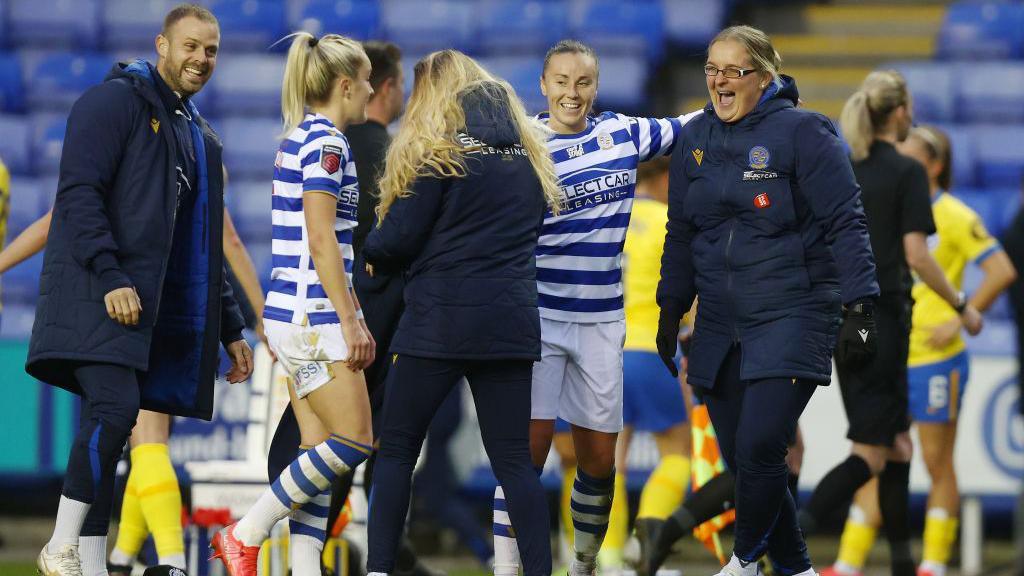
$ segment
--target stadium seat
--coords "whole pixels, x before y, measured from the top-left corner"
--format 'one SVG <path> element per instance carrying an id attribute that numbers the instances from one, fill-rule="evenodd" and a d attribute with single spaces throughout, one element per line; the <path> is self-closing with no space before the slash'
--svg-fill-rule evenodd
<path id="1" fill-rule="evenodd" d="M 1002 226 L 1001 221 L 1000 208 L 998 204 L 999 198 L 988 190 L 982 189 L 958 189 L 954 191 L 954 196 L 962 201 L 979 215 L 990 233 L 994 235 L 998 235 Z"/>
<path id="2" fill-rule="evenodd" d="M 117 50 L 124 49 L 145 49 L 144 55 L 149 56 L 153 51 L 155 37 L 160 32 L 165 15 L 175 6 L 180 3 L 179 0 L 149 0 L 142 2 L 135 0 L 106 0 L 103 7 L 102 18 L 104 29 L 104 48 Z"/>
<path id="3" fill-rule="evenodd" d="M 279 136 L 282 130 L 281 122 L 275 118 L 263 117 L 259 118 L 233 117 L 219 121 L 218 131 L 224 144 L 225 163 L 232 179 L 242 180 L 249 178 L 259 178 L 268 183 L 271 181 L 276 152 L 280 143 Z"/>
<path id="4" fill-rule="evenodd" d="M 226 195 L 227 205 L 239 235 L 246 244 L 253 242 L 270 242 L 272 229 L 271 224 L 271 208 L 272 186 L 271 176 L 262 179 L 252 180 L 231 180 Z"/>
<path id="5" fill-rule="evenodd" d="M 3 290 L 5 302 L 2 313 L 3 320 L 0 324 L 0 338 L 7 339 L 27 340 L 31 333 L 35 315 L 35 306 L 34 301 L 30 304 L 11 302 L 7 297 L 7 282 L 5 277 Z M 34 257 L 41 259 L 42 255 Z M 28 261 L 23 264 L 28 265 Z"/>
<path id="6" fill-rule="evenodd" d="M 286 34 L 286 24 L 284 0 L 210 0 L 207 5 L 217 17 L 220 24 L 222 49 L 233 51 L 241 49 L 266 50 Z"/>
<path id="7" fill-rule="evenodd" d="M 386 38 L 398 44 L 402 49 L 412 52 L 424 52 L 448 48 L 454 48 L 469 53 L 475 52 L 476 42 L 474 25 L 475 11 L 473 4 L 467 0 L 391 0 L 382 4 L 382 24 Z"/>
<path id="8" fill-rule="evenodd" d="M 256 54 L 235 56 L 225 59 L 220 63 L 204 91 L 212 90 L 207 105 L 221 115 L 235 115 L 249 113 L 256 113 L 265 115 L 280 114 L 280 94 L 286 59 L 280 55 Z"/>
<path id="9" fill-rule="evenodd" d="M 272 270 L 272 246 L 270 241 L 263 242 L 257 241 L 253 241 L 243 238 L 247 249 L 253 261 L 254 266 L 264 292 L 268 291 L 270 284 L 270 274 Z"/>
<path id="10" fill-rule="evenodd" d="M 56 186 L 56 181 L 52 178 L 18 178 L 11 179 L 10 205 L 7 226 L 7 238 L 8 242 L 49 210 L 49 193 L 51 188 Z"/>
<path id="11" fill-rule="evenodd" d="M 565 8 L 561 2 L 553 2 L 549 0 L 487 0 L 478 12 L 479 18 L 479 42 L 482 52 L 495 55 L 528 54 L 535 58 L 559 40 L 567 36 L 568 20 Z"/>
<path id="12" fill-rule="evenodd" d="M 647 91 L 646 87 L 649 71 L 646 60 L 641 57 L 606 57 L 600 59 L 601 79 L 597 100 L 597 111 L 613 110 L 617 112 L 631 113 L 638 113 L 645 107 L 647 96 Z"/>
<path id="13" fill-rule="evenodd" d="M 534 56 L 524 57 L 506 56 L 508 57 L 481 58 L 479 62 L 492 73 L 508 81 L 514 88 L 529 113 L 537 113 L 547 109 L 547 102 L 540 90 L 539 81 L 543 64 L 542 59 Z"/>
<path id="14" fill-rule="evenodd" d="M 366 40 L 380 37 L 380 8 L 378 2 L 371 0 L 299 0 L 288 3 L 290 30 L 305 30 L 318 35 L 329 33 L 339 33 L 360 40 Z"/>
<path id="15" fill-rule="evenodd" d="M 899 62 L 881 66 L 882 69 L 894 68 L 904 75 L 913 98 L 915 120 L 930 122 L 948 122 L 953 120 L 956 87 L 961 81 L 957 74 L 956 65 L 944 62 Z"/>
<path id="16" fill-rule="evenodd" d="M 66 113 L 77 98 L 89 87 L 102 81 L 115 63 L 106 55 L 95 53 L 54 52 L 48 53 L 26 55 L 23 62 L 26 73 L 27 102 L 32 111 L 52 111 Z"/>
<path id="17" fill-rule="evenodd" d="M 949 6 L 937 42 L 939 57 L 958 59 L 985 59 L 1016 58 L 1024 55 L 1024 5 L 1018 3 L 994 1 L 962 1 Z"/>
<path id="18" fill-rule="evenodd" d="M 631 2 L 623 2 L 619 0 L 575 0 L 571 12 L 571 26 L 573 35 L 591 45 L 598 53 L 599 57 L 613 55 L 617 57 L 624 56 L 647 57 L 649 66 L 660 60 L 664 52 L 664 14 L 661 3 L 656 0 L 638 0 Z"/>
<path id="19" fill-rule="evenodd" d="M 664 27 L 669 41 L 675 45 L 687 48 L 705 48 L 710 40 L 714 37 L 723 26 L 728 12 L 728 2 L 721 0 L 663 0 L 664 12 Z"/>
<path id="20" fill-rule="evenodd" d="M 41 114 L 32 118 L 32 133 L 31 152 L 33 159 L 32 165 L 35 173 L 41 175 L 54 175 L 58 173 L 63 141 L 66 130 L 67 119 L 65 115 Z"/>
<path id="21" fill-rule="evenodd" d="M 1021 138 L 1024 133 L 1024 125 L 977 125 L 970 128 L 978 159 L 978 183 L 985 188 L 1010 187 L 1019 187 L 1024 173 L 1024 147 L 1021 142 Z"/>
<path id="22" fill-rule="evenodd" d="M 24 97 L 25 90 L 21 62 L 15 54 L 9 53 L 0 53 L 0 110 L 7 112 L 22 112 L 25 106 Z"/>
<path id="23" fill-rule="evenodd" d="M 1024 62 L 1001 61 L 999 62 L 975 63 L 961 65 L 956 84 L 959 88 L 958 119 L 962 122 L 1008 122 L 1019 123 L 1024 122 Z M 935 91 L 944 89 L 936 86 Z M 953 92 L 951 86 L 948 92 Z"/>
<path id="24" fill-rule="evenodd" d="M 18 0 L 8 3 L 8 36 L 12 45 L 24 47 L 91 49 L 99 47 L 100 31 L 100 4 L 98 0 Z"/>
<path id="25" fill-rule="evenodd" d="M 21 116 L 7 115 L 0 115 L 0 157 L 12 175 L 24 175 L 32 173 L 32 162 L 30 145 L 32 140 L 32 128 L 27 118 Z"/>
<path id="26" fill-rule="evenodd" d="M 946 133 L 951 142 L 953 166 L 952 174 L 953 184 L 956 190 L 962 187 L 970 188 L 976 184 L 976 149 L 970 131 L 963 125 L 932 124 Z"/>

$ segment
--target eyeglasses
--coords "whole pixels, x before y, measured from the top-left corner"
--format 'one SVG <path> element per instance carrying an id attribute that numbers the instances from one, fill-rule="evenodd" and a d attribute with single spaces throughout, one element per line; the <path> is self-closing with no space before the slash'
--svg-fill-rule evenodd
<path id="1" fill-rule="evenodd" d="M 733 79 L 740 78 L 757 70 L 754 69 L 744 69 L 731 67 L 722 69 L 709 64 L 704 67 L 704 74 L 709 77 L 715 77 L 720 73 L 722 73 L 724 77 Z"/>

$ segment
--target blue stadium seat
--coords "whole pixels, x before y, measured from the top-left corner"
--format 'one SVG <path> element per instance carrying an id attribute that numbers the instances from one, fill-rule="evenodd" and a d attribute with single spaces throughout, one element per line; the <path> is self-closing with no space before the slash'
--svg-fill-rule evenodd
<path id="1" fill-rule="evenodd" d="M 89 49 L 98 47 L 100 36 L 100 6 L 98 0 L 17 0 L 9 3 L 9 39 L 13 45 L 51 48 L 66 48 Z"/>
<path id="2" fill-rule="evenodd" d="M 0 324 L 0 338 L 9 339 L 27 340 L 31 333 L 35 315 L 35 305 L 10 302 L 5 296 L 6 303 L 3 308 L 2 315 L 3 320 Z M 40 254 L 37 258 L 41 258 Z M 6 286 L 4 290 L 6 293 Z"/>
<path id="3" fill-rule="evenodd" d="M 646 60 L 641 57 L 605 57 L 600 60 L 600 74 L 601 80 L 597 98 L 599 111 L 613 110 L 617 112 L 632 113 L 637 113 L 645 107 L 647 91 L 646 87 L 649 71 Z"/>
<path id="4" fill-rule="evenodd" d="M 480 58 L 480 63 L 492 73 L 506 80 L 513 86 L 526 108 L 528 113 L 537 113 L 547 109 L 547 102 L 540 90 L 539 81 L 543 64 L 542 59 L 534 56 L 522 57 L 506 56 L 508 57 Z"/>
<path id="5" fill-rule="evenodd" d="M 270 242 L 250 242 L 244 239 L 246 247 L 253 261 L 254 266 L 264 292 L 267 292 L 270 286 L 270 274 L 272 270 L 272 246 Z"/>
<path id="6" fill-rule="evenodd" d="M 235 115 L 247 113 L 255 113 L 267 115 L 280 113 L 280 94 L 286 59 L 280 55 L 253 54 L 235 56 L 225 59 L 220 63 L 204 91 L 212 90 L 213 94 L 207 96 L 213 100 L 206 105 L 215 109 L 221 115 Z"/>
<path id="7" fill-rule="evenodd" d="M 0 115 L 0 158 L 12 174 L 19 175 L 30 174 L 32 170 L 32 162 L 30 146 L 32 139 L 32 128 L 27 118 L 20 116 Z"/>
<path id="8" fill-rule="evenodd" d="M 9 19 L 10 21 L 9 6 L 10 2 L 7 0 L 0 0 L 0 47 L 5 48 L 9 47 Z"/>
<path id="9" fill-rule="evenodd" d="M 24 95 L 25 90 L 21 63 L 17 56 L 11 53 L 1 53 L 0 58 L 0 110 L 8 112 L 22 112 L 25 106 Z"/>
<path id="10" fill-rule="evenodd" d="M 1019 187 L 1024 173 L 1024 146 L 1021 141 L 1021 137 L 1024 132 L 1024 125 L 977 125 L 970 128 L 978 159 L 978 182 L 981 186 L 989 188 L 1004 187 Z"/>
<path id="11" fill-rule="evenodd" d="M 568 26 L 567 12 L 562 2 L 547 0 L 487 0 L 478 11 L 479 19 L 479 41 L 481 50 L 495 56 L 513 53 L 536 56 L 545 52 L 548 48 L 559 40 L 567 36 Z"/>
<path id="12" fill-rule="evenodd" d="M 1024 55 L 1024 5 L 1019 3 L 992 1 L 957 2 L 948 8 L 945 19 L 937 40 L 939 57 L 959 59 L 979 59 L 1016 58 Z"/>
<path id="13" fill-rule="evenodd" d="M 989 231 L 994 235 L 1001 238 L 1006 232 L 1015 217 L 1021 206 L 1024 193 L 1020 187 L 1012 188 L 992 189 L 987 192 L 993 197 L 998 210 L 994 222 L 995 229 Z"/>
<path id="14" fill-rule="evenodd" d="M 674 45 L 689 48 L 705 48 L 710 40 L 714 37 L 723 26 L 728 12 L 728 2 L 721 0 L 663 0 L 664 12 L 664 25 L 668 39 Z"/>
<path id="15" fill-rule="evenodd" d="M 1020 123 L 1024 122 L 1024 63 L 1018 62 L 1005 61 L 1001 62 L 973 63 L 962 65 L 956 83 L 959 89 L 958 115 L 960 122 L 1007 122 Z M 936 86 L 932 90 L 941 91 L 944 87 Z M 951 86 L 948 92 L 952 92 Z"/>
<path id="16" fill-rule="evenodd" d="M 953 168 L 952 175 L 954 188 L 971 187 L 976 184 L 977 160 L 977 152 L 970 132 L 965 126 L 959 125 L 935 124 L 933 125 L 945 132 L 950 140 L 952 148 L 952 160 Z"/>
<path id="17" fill-rule="evenodd" d="M 234 223 L 241 238 L 247 244 L 254 242 L 270 242 L 272 229 L 271 224 L 271 208 L 272 186 L 271 177 L 255 180 L 239 180 L 231 179 L 226 195 L 226 201 Z"/>
<path id="18" fill-rule="evenodd" d="M 998 235 L 1001 227 L 1001 222 L 1000 207 L 998 203 L 999 198 L 988 190 L 982 189 L 958 189 L 954 191 L 954 196 L 962 201 L 979 215 L 990 233 L 994 235 Z"/>
<path id="19" fill-rule="evenodd" d="M 221 33 L 221 47 L 229 50 L 242 49 L 265 50 L 286 34 L 286 24 L 284 0 L 210 0 L 207 5 L 219 20 Z"/>
<path id="20" fill-rule="evenodd" d="M 423 52 L 448 48 L 454 48 L 471 54 L 476 48 L 476 39 L 474 26 L 475 10 L 473 4 L 466 0 L 390 0 L 382 5 L 382 23 L 386 38 L 398 44 L 402 49 L 412 52 Z"/>
<path id="21" fill-rule="evenodd" d="M 115 63 L 106 55 L 95 53 L 57 52 L 31 55 L 27 55 L 23 61 L 26 72 L 27 102 L 32 111 L 49 110 L 67 113 L 71 105 L 87 88 L 102 81 Z"/>
<path id="22" fill-rule="evenodd" d="M 282 130 L 281 122 L 276 118 L 264 117 L 260 118 L 234 117 L 221 120 L 218 126 L 218 131 L 224 144 L 225 163 L 232 179 L 243 180 L 250 177 L 262 179 L 269 184 L 272 178 L 275 158 L 280 141 L 279 136 Z"/>
<path id="23" fill-rule="evenodd" d="M 339 33 L 360 40 L 380 38 L 380 5 L 374 0 L 294 0 L 288 4 L 290 30 L 305 30 L 318 35 L 329 33 Z"/>
<path id="24" fill-rule="evenodd" d="M 165 14 L 181 2 L 177 0 L 149 0 L 142 2 L 135 0 L 106 0 L 103 7 L 102 18 L 104 29 L 104 46 L 109 49 L 145 49 L 139 54 L 152 58 L 155 37 L 160 32 Z"/>
<path id="25" fill-rule="evenodd" d="M 882 66 L 883 69 L 894 68 L 904 75 L 913 98 L 913 103 L 915 118 L 920 121 L 935 122 L 945 122 L 952 121 L 954 116 L 955 94 L 957 85 L 961 83 L 955 65 L 943 62 L 899 62 Z"/>
<path id="26" fill-rule="evenodd" d="M 32 133 L 31 152 L 33 159 L 32 165 L 35 173 L 41 175 L 54 175 L 58 173 L 63 141 L 66 130 L 67 119 L 65 115 L 41 114 L 32 118 Z"/>
<path id="27" fill-rule="evenodd" d="M 664 13 L 661 3 L 656 0 L 636 0 L 632 2 L 625 2 L 618 0 L 576 0 L 573 6 L 571 24 L 573 35 L 593 46 L 600 56 L 632 56 L 643 57 L 656 62 L 664 55 Z"/>
<path id="28" fill-rule="evenodd" d="M 49 187 L 55 186 L 55 181 L 51 178 L 12 178 L 11 183 L 10 206 L 7 229 L 7 238 L 8 242 L 49 210 Z"/>

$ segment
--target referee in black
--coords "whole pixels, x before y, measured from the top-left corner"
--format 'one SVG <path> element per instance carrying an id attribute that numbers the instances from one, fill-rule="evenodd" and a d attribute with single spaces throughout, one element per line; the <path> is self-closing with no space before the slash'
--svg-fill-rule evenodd
<path id="1" fill-rule="evenodd" d="M 950 284 L 928 250 L 926 238 L 935 231 L 926 172 L 917 162 L 898 153 L 893 145 L 906 138 L 912 125 L 912 102 L 902 75 L 894 71 L 879 71 L 869 74 L 857 92 L 845 104 L 840 121 L 843 134 L 850 146 L 855 175 L 860 184 L 881 294 L 870 313 L 874 315 L 878 333 L 877 355 L 870 361 L 836 351 L 837 372 L 849 424 L 848 437 L 853 443 L 851 455 L 823 478 L 799 516 L 805 534 L 814 532 L 817 526 L 874 476 L 879 476 L 879 502 L 891 550 L 893 576 L 915 576 L 916 570 L 909 546 L 908 505 L 909 476 L 912 447 L 909 431 L 907 368 L 912 300 L 912 271 L 959 312 L 968 331 L 973 335 L 981 329 L 981 315 Z"/>

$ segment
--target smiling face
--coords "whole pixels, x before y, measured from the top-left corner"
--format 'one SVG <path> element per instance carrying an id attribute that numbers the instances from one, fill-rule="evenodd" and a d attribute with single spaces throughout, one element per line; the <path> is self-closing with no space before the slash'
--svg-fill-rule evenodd
<path id="1" fill-rule="evenodd" d="M 360 66 L 354 79 L 343 75 L 338 77 L 338 85 L 336 89 L 340 91 L 341 97 L 341 122 L 346 125 L 366 122 L 366 106 L 374 92 L 369 80 L 371 69 L 369 59 L 364 59 Z"/>
<path id="2" fill-rule="evenodd" d="M 716 42 L 710 46 L 706 64 L 719 68 L 719 74 L 713 77 L 707 75 L 706 80 L 709 95 L 716 113 L 721 120 L 728 123 L 735 122 L 741 119 L 754 109 L 771 79 L 766 73 L 750 72 L 739 78 L 726 78 L 722 70 L 731 69 L 752 70 L 754 66 L 749 53 L 741 43 L 727 39 Z"/>
<path id="3" fill-rule="evenodd" d="M 586 54 L 571 52 L 552 55 L 541 77 L 541 91 L 547 99 L 550 116 L 548 126 L 557 133 L 570 134 L 581 132 L 586 128 L 588 114 L 596 97 L 598 82 L 598 67 L 594 58 Z"/>
<path id="4" fill-rule="evenodd" d="M 187 16 L 177 21 L 163 34 L 158 35 L 156 42 L 158 54 L 157 70 L 168 86 L 182 97 L 188 97 L 200 91 L 212 75 L 216 65 L 220 37 L 218 24 L 191 16 Z"/>

